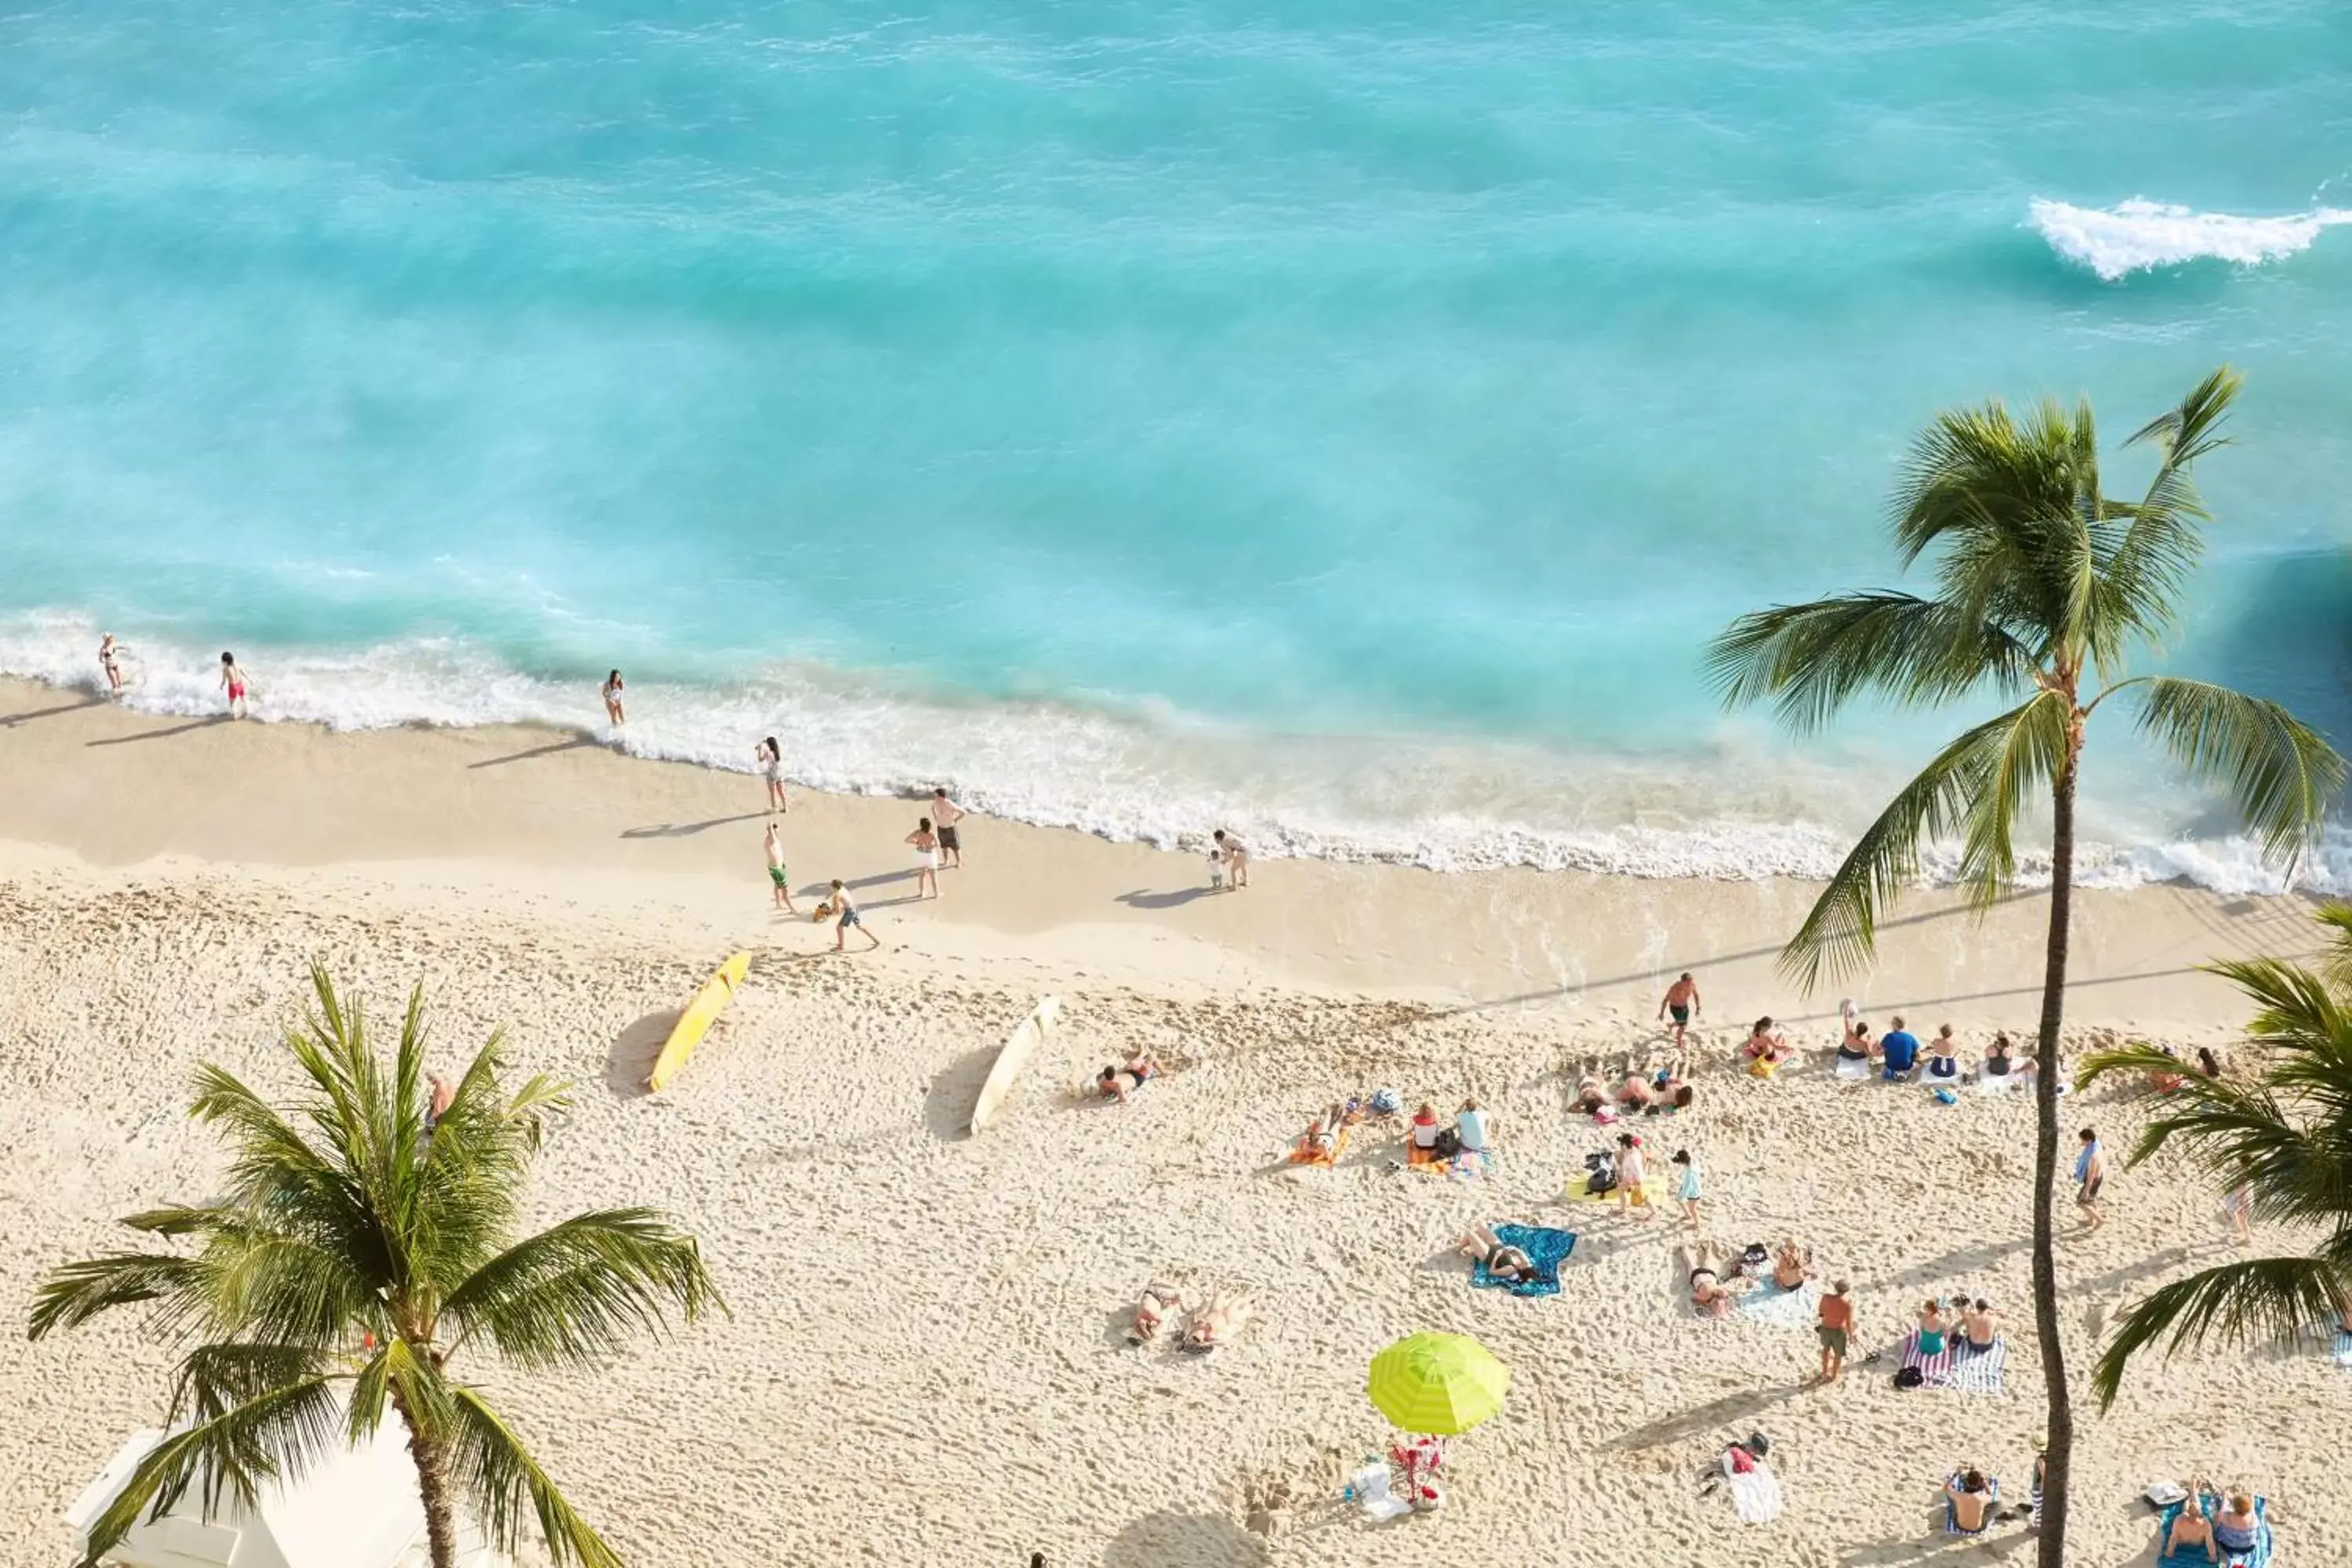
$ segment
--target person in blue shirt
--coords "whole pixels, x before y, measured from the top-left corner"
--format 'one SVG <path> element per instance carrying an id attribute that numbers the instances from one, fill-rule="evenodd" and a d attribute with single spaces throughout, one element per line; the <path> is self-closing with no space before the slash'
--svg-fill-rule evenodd
<path id="1" fill-rule="evenodd" d="M 1881 1047 L 1885 1079 L 1894 1080 L 1907 1078 L 1913 1070 L 1918 1058 L 1919 1041 L 1906 1029 L 1904 1018 L 1898 1015 L 1892 1019 L 1892 1026 L 1881 1038 Z"/>

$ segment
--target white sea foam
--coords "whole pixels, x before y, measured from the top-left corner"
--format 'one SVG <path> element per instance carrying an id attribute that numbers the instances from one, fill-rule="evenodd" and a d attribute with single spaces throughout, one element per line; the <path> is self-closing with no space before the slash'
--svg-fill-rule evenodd
<path id="1" fill-rule="evenodd" d="M 2252 267 L 2295 254 L 2310 247 L 2326 228 L 2352 223 L 2352 210 L 2322 207 L 2300 214 L 2263 217 L 2205 212 L 2135 198 L 2106 209 L 2086 208 L 2039 197 L 2031 203 L 2032 224 L 2060 256 L 2095 273 L 2102 280 L 2116 281 L 2133 272 L 2210 258 Z"/>
<path id="2" fill-rule="evenodd" d="M 777 667 L 729 688 L 631 683 L 629 724 L 611 742 L 633 754 L 751 773 L 752 743 L 770 732 L 782 738 L 791 777 L 810 788 L 886 796 L 919 796 L 942 782 L 986 815 L 1171 848 L 1198 847 L 1216 825 L 1239 831 L 1260 855 L 1411 864 L 1445 872 L 1517 867 L 1661 878 L 1823 878 L 1835 868 L 1886 781 L 1851 763 L 1749 751 L 1727 738 L 1703 755 L 1570 757 L 1548 748 L 1502 741 L 1360 739 L 1258 734 L 1176 714 L 1126 715 L 1059 703 L 977 704 L 892 691 L 811 667 Z M 457 642 L 416 641 L 350 652 L 250 648 L 239 654 L 254 682 L 256 718 L 347 730 L 530 722 L 603 731 L 593 681 L 558 683 L 517 671 Z M 2281 891 L 2283 881 L 2243 840 L 2177 838 L 2136 845 L 2084 845 L 2077 875 L 2085 885 L 2116 887 L 2181 878 L 2230 892 Z M 97 629 L 79 616 L 45 616 L 0 624 L 0 672 L 94 691 Z M 127 656 L 128 706 L 161 715 L 216 714 L 223 704 L 213 651 L 148 642 Z M 2332 838 L 2297 882 L 2322 891 L 2352 891 L 2352 837 Z M 2025 881 L 2046 879 L 2046 867 L 2027 866 Z M 1733 799 L 1728 780 L 1751 792 Z"/>

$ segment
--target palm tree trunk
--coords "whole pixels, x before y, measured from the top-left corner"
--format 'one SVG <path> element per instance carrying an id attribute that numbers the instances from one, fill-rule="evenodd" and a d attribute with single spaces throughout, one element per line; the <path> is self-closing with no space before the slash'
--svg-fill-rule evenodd
<path id="1" fill-rule="evenodd" d="M 392 1400 L 409 1430 L 409 1446 L 417 1472 L 420 1498 L 425 1514 L 432 1568 L 457 1568 L 458 1555 L 454 1510 L 448 1487 L 447 1458 L 439 1443 L 419 1431 L 395 1385 L 391 1391 Z"/>
<path id="2" fill-rule="evenodd" d="M 2079 721 L 2053 785 L 2053 871 L 2044 987 L 2037 1045 L 2035 1166 L 2032 1221 L 2032 1271 L 2035 1324 L 2044 1374 L 2048 1411 L 2038 1568 L 2063 1568 L 2073 1429 L 2071 1396 L 2061 1334 L 2053 1251 L 2053 1195 L 2059 1143 L 2058 1095 L 2065 1076 L 2058 1055 L 2069 943 L 2076 775 L 2080 741 Z"/>

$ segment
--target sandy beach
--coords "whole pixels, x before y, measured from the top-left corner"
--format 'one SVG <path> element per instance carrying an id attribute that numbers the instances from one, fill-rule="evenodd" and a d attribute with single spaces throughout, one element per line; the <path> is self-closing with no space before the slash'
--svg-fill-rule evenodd
<path id="1" fill-rule="evenodd" d="M 582 1510 L 645 1568 L 839 1562 L 1166 1565 L 1490 1561 L 1686 1563 L 1727 1553 L 1814 1568 L 2022 1558 L 2016 1527 L 1970 1547 L 1941 1535 L 1937 1488 L 1955 1461 L 1979 1460 L 2021 1502 L 2042 1403 L 2025 1285 L 2032 1110 L 2021 1096 L 1937 1106 L 1920 1087 L 1834 1083 L 1824 1065 L 1839 994 L 1797 995 L 1772 965 L 1812 888 L 1261 861 L 1247 893 L 1208 895 L 1199 857 L 975 818 L 940 900 L 918 904 L 905 847 L 919 803 L 795 795 L 784 834 L 795 890 L 851 881 L 885 950 L 835 958 L 830 931 L 770 910 L 757 778 L 627 759 L 582 735 L 519 729 L 362 731 L 141 717 L 77 692 L 0 680 L 0 1299 L 18 1320 L 45 1269 L 119 1245 L 113 1215 L 203 1194 L 219 1151 L 183 1113 L 199 1061 L 284 1084 L 279 1033 L 314 954 L 384 1011 L 422 981 L 447 1058 L 505 1026 L 516 1070 L 562 1073 L 578 1090 L 535 1175 L 536 1216 L 622 1203 L 666 1207 L 698 1237 L 733 1312 L 578 1384 L 482 1369 Z M 2110 1414 L 2082 1413 L 2072 1558 L 2089 1565 L 2152 1561 L 2148 1482 L 2200 1470 L 2266 1495 L 2285 1564 L 2352 1561 L 2352 1494 L 2326 1435 L 2352 1426 L 2352 1374 L 2309 1352 L 2147 1363 Z M 1659 993 L 1685 968 L 1705 988 L 1689 1112 L 1643 1125 L 1657 1157 L 1687 1147 L 1706 1172 L 1706 1237 L 1736 1244 L 1795 1236 L 1856 1289 L 1855 1362 L 1843 1386 L 1813 1390 L 1809 1328 L 1694 1319 L 1679 1291 L 1689 1233 L 1562 1201 L 1563 1183 L 1605 1136 L 1566 1103 L 1586 1062 L 1655 1051 Z M 2310 904 L 2167 887 L 2080 895 L 2070 1026 L 2225 1047 L 2242 1014 L 2233 992 L 2195 967 L 2217 956 L 2308 952 Z M 33 1345 L 2 1373 L 0 1561 L 63 1565 L 75 1549 L 59 1514 L 130 1430 L 161 1414 L 168 1357 L 127 1318 Z M 1362 1392 L 1370 1356 L 1422 1328 L 1473 1332 L 1515 1372 L 1502 1414 L 1454 1446 L 1447 1508 L 1374 1531 L 1337 1500 L 1343 1474 L 1390 1436 Z M 1880 968 L 1849 991 L 1873 1020 L 1957 1025 L 1973 1055 L 1994 1028 L 2029 1032 L 2038 1002 L 2042 905 L 2026 897 L 1975 922 L 1944 896 L 1918 895 L 1885 933 Z M 2101 1230 L 2061 1239 L 2071 1357 L 2086 1373 L 2104 1322 L 2148 1287 L 2232 1250 L 2216 1198 L 2168 1163 L 2121 1171 Z M 1447 1109 L 1473 1093 L 1493 1110 L 1496 1164 L 1476 1182 L 1398 1171 L 1394 1133 L 1360 1130 L 1334 1170 L 1286 1169 L 1283 1149 L 1319 1105 L 1381 1085 Z M 2009 1359 L 2000 1392 L 1895 1391 L 1893 1346 L 1926 1293 L 1984 1295 L 2007 1316 Z M 1260 1313 L 1234 1347 L 1202 1360 L 1123 1340 L 1138 1293 L 1154 1276 L 1251 1291 Z M 1555 1298 L 1474 1290 L 1449 1245 L 1472 1223 L 1559 1226 L 1580 1237 Z M 640 1079 L 671 1014 L 734 948 L 755 952 L 751 982 L 675 1088 L 648 1099 Z M 1697 1478 L 1727 1439 L 1767 1432 L 1788 1510 L 1752 1532 Z M 984 1136 L 962 1129 L 1004 1033 L 1045 994 L 1064 998 L 1063 1024 Z M 1769 1084 L 1727 1065 L 1749 1018 L 1778 1016 L 1809 1058 Z M 1175 1068 L 1122 1107 L 1072 1093 L 1092 1068 L 1142 1046 Z M 2104 1091 L 2075 1102 L 2119 1157 L 2137 1116 Z M 1251 1529 L 1250 1492 L 1271 1477 L 1287 1485 L 1271 1532 Z"/>

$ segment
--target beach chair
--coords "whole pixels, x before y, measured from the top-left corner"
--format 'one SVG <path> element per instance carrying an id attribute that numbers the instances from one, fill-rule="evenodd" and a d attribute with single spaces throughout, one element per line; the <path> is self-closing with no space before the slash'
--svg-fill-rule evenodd
<path id="1" fill-rule="evenodd" d="M 1956 1506 L 1948 1494 L 1945 1499 L 1945 1533 L 1956 1536 L 1979 1537 L 1990 1533 L 1999 1508 L 2000 1484 L 1998 1478 L 1987 1477 L 1987 1506 L 1982 1525 L 1973 1531 L 1962 1530 L 1958 1524 Z M 1948 1485 L 1958 1483 L 1957 1474 L 1948 1479 Z"/>

